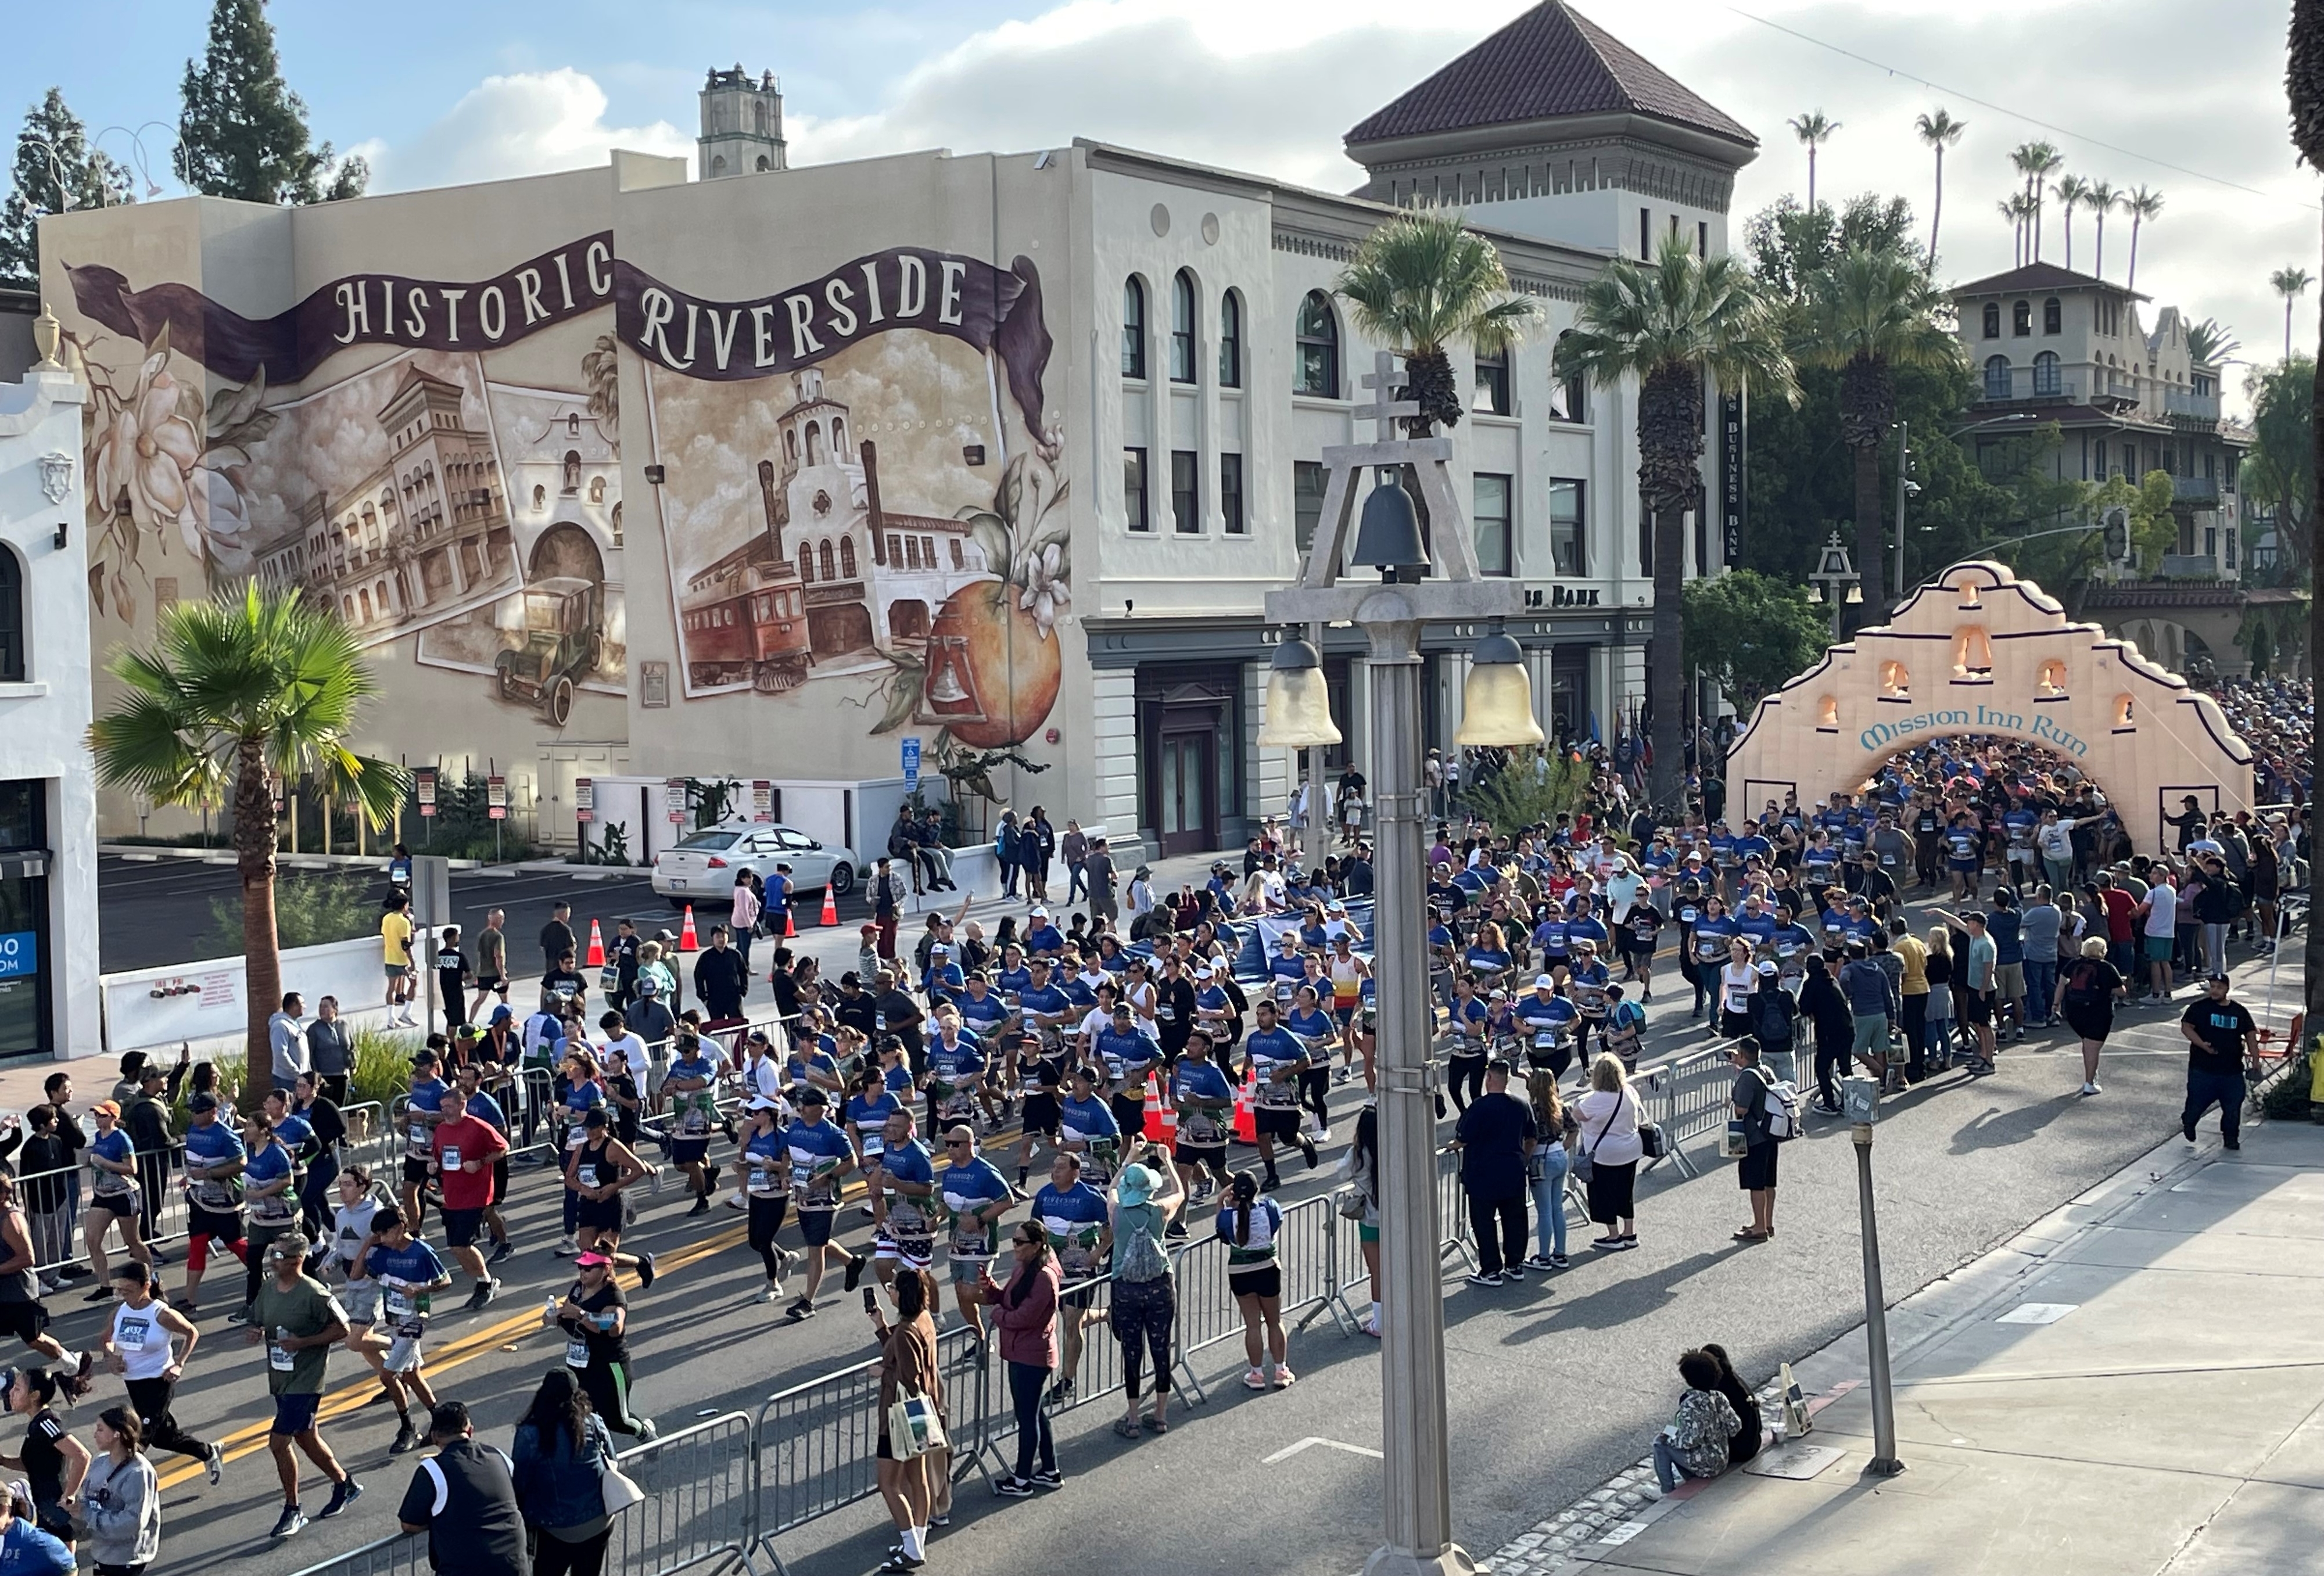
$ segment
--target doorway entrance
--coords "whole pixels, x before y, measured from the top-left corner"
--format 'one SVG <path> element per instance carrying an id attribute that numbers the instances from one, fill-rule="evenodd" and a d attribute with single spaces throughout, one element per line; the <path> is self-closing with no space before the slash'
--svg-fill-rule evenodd
<path id="1" fill-rule="evenodd" d="M 1161 737 L 1157 775 L 1158 806 L 1157 829 L 1163 857 L 1203 852 L 1218 846 L 1214 727 L 1171 729 L 1167 726 Z"/>

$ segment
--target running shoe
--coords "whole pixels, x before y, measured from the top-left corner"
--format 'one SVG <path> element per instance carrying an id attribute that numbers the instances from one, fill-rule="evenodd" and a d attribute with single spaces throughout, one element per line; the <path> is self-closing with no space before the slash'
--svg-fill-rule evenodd
<path id="1" fill-rule="evenodd" d="M 296 1505 L 285 1505 L 278 1520 L 272 1530 L 271 1536 L 279 1539 L 293 1536 L 309 1524 Z"/>
<path id="2" fill-rule="evenodd" d="M 2240 1148 L 2239 1137 L 2223 1138 L 2223 1149 L 2231 1152 L 2239 1152 Z"/>
<path id="3" fill-rule="evenodd" d="M 1036 1487 L 1031 1481 L 1010 1473 L 997 1480 L 993 1486 L 996 1496 L 1015 1498 L 1024 1498 L 1032 1497 L 1036 1491 Z"/>
<path id="4" fill-rule="evenodd" d="M 481 1309 L 492 1302 L 499 1288 L 499 1281 L 491 1279 L 484 1279 L 476 1283 L 466 1303 L 467 1308 L 472 1311 Z"/>
<path id="5" fill-rule="evenodd" d="M 1273 1378 L 1273 1388 L 1279 1390 L 1288 1387 L 1296 1381 L 1297 1375 L 1286 1365 L 1277 1364 Z"/>
<path id="6" fill-rule="evenodd" d="M 406 1415 L 393 1441 L 389 1447 L 389 1455 L 395 1456 L 404 1454 L 418 1447 L 420 1441 L 416 1431 L 408 1415 Z"/>
<path id="7" fill-rule="evenodd" d="M 208 1481 L 210 1486 L 217 1486 L 221 1482 L 224 1464 L 222 1448 L 214 1442 L 207 1445 L 204 1461 Z"/>
<path id="8" fill-rule="evenodd" d="M 638 1273 L 641 1290 L 650 1289 L 654 1283 L 657 1273 L 655 1256 L 651 1252 L 641 1249 L 636 1256 L 638 1259 Z"/>
<path id="9" fill-rule="evenodd" d="M 487 1261 L 488 1265 L 496 1265 L 513 1256 L 516 1251 L 511 1240 L 504 1239 L 496 1244 Z"/>
<path id="10" fill-rule="evenodd" d="M 1554 1267 L 1553 1260 L 1547 1257 L 1538 1254 L 1527 1258 L 1524 1262 L 1524 1267 L 1540 1271 L 1546 1271 Z"/>
<path id="11" fill-rule="evenodd" d="M 1300 1151 L 1308 1167 L 1312 1170 L 1319 1164 L 1319 1154 L 1314 1140 L 1302 1134 L 1298 1140 Z"/>
<path id="12" fill-rule="evenodd" d="M 342 1479 L 336 1484 L 330 1499 L 315 1519 L 334 1518 L 364 1493 L 364 1486 L 349 1475 Z"/>
<path id="13" fill-rule="evenodd" d="M 659 1438 L 659 1433 L 658 1426 L 650 1419 L 639 1419 L 637 1424 L 636 1437 L 641 1442 L 650 1443 Z"/>
<path id="14" fill-rule="evenodd" d="M 1589 1246 L 1594 1249 L 1602 1250 L 1612 1250 L 1619 1249 L 1622 1245 L 1622 1239 L 1609 1236 L 1591 1240 Z"/>
<path id="15" fill-rule="evenodd" d="M 559 1238 L 553 1250 L 558 1256 L 571 1257 L 578 1250 L 575 1236 L 569 1232 Z"/>
<path id="16" fill-rule="evenodd" d="M 1319 1144 L 1329 1143 L 1332 1139 L 1331 1129 L 1327 1125 L 1319 1128 L 1314 1136 L 1315 1142 Z"/>
<path id="17" fill-rule="evenodd" d="M 755 1303 L 762 1305 L 772 1304 L 782 1296 L 784 1288 L 779 1280 L 766 1285 L 754 1299 Z"/>
<path id="18" fill-rule="evenodd" d="M 1502 1273 L 1505 1280 L 1515 1282 L 1523 1282 L 1523 1267 L 1519 1265 L 1513 1264 L 1507 1267 Z"/>
<path id="19" fill-rule="evenodd" d="M 1468 1285 L 1481 1287 L 1497 1287 L 1505 1284 L 1502 1275 L 1496 1273 L 1471 1272 L 1464 1277 Z"/>
<path id="20" fill-rule="evenodd" d="M 852 1294 L 857 1290 L 863 1272 L 870 1261 L 864 1255 L 857 1254 L 851 1258 L 846 1267 L 844 1278 L 844 1287 L 846 1292 Z"/>
<path id="21" fill-rule="evenodd" d="M 1262 1193 L 1272 1193 L 1277 1190 L 1280 1184 L 1278 1176 L 1270 1170 L 1262 1180 L 1261 1188 Z"/>
<path id="22" fill-rule="evenodd" d="M 1058 1469 L 1051 1468 L 1035 1471 L 1028 1480 L 1037 1488 L 1055 1489 L 1064 1487 L 1065 1480 Z"/>
<path id="23" fill-rule="evenodd" d="M 786 1311 L 786 1317 L 794 1323 L 802 1322 L 816 1315 L 816 1309 L 808 1299 L 801 1297 L 791 1304 Z"/>
<path id="24" fill-rule="evenodd" d="M 83 1299 L 85 1303 L 94 1304 L 114 1300 L 114 1294 L 109 1286 L 101 1286 L 88 1294 Z"/>
<path id="25" fill-rule="evenodd" d="M 1267 1378 L 1261 1369 L 1256 1367 L 1248 1369 L 1242 1378 L 1242 1382 L 1246 1388 L 1257 1391 L 1263 1391 L 1268 1388 Z"/>
<path id="26" fill-rule="evenodd" d="M 2087 1081 L 2080 1086 L 2080 1093 L 2085 1097 L 2098 1094 L 2101 1092 L 2098 1084 L 2093 1081 Z"/>
<path id="27" fill-rule="evenodd" d="M 1569 1267 L 1569 1258 L 1564 1253 L 1556 1253 L 1552 1256 L 1551 1264 L 1554 1268 L 1562 1269 Z"/>
<path id="28" fill-rule="evenodd" d="M 707 1195 L 697 1195 L 694 1204 L 687 1212 L 688 1219 L 709 1212 L 711 1205 Z"/>

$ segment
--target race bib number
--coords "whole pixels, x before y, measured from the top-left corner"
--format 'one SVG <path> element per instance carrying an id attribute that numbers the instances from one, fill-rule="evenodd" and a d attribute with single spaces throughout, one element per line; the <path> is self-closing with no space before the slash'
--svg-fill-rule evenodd
<path id="1" fill-rule="evenodd" d="M 408 1152 L 412 1157 L 425 1159 L 429 1155 L 429 1129 L 426 1125 L 415 1122 L 408 1128 Z"/>
<path id="2" fill-rule="evenodd" d="M 270 1369 L 278 1372 L 288 1373 L 293 1370 L 295 1354 L 281 1344 L 270 1342 L 268 1348 L 268 1358 Z"/>
<path id="3" fill-rule="evenodd" d="M 124 1322 L 115 1332 L 115 1345 L 124 1351 L 142 1351 L 145 1345 L 149 1324 L 143 1321 Z"/>
<path id="4" fill-rule="evenodd" d="M 565 1360 L 568 1367 L 575 1369 L 586 1369 L 590 1363 L 590 1351 L 587 1342 L 579 1337 L 568 1337 L 566 1347 Z"/>
<path id="5" fill-rule="evenodd" d="M 392 1318 L 404 1319 L 411 1317 L 417 1311 L 415 1301 L 411 1295 L 403 1288 L 390 1285 L 383 1287 L 383 1301 L 386 1313 Z"/>
<path id="6" fill-rule="evenodd" d="M 864 1136 L 862 1141 L 862 1154 L 867 1163 L 880 1159 L 884 1154 L 884 1135 L 873 1134 Z"/>
<path id="7" fill-rule="evenodd" d="M 910 1240 L 926 1240 L 929 1235 L 929 1226 L 927 1215 L 919 1200 L 897 1194 L 890 1194 L 887 1218 L 887 1229 L 899 1243 Z"/>
<path id="8" fill-rule="evenodd" d="M 747 1173 L 746 1190 L 752 1197 L 775 1197 L 779 1191 L 772 1170 L 759 1166 L 752 1166 Z"/>
<path id="9" fill-rule="evenodd" d="M 1257 1104 L 1271 1109 L 1296 1108 L 1298 1089 L 1289 1081 L 1280 1083 L 1264 1079 L 1257 1085 Z"/>
<path id="10" fill-rule="evenodd" d="M 457 1171 L 462 1165 L 461 1153 L 456 1145 L 447 1145 L 441 1150 L 440 1166 L 447 1171 Z"/>

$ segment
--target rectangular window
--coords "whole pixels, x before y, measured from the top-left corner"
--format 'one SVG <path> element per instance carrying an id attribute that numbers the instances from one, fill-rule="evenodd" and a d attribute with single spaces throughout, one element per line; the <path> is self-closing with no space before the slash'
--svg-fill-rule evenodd
<path id="1" fill-rule="evenodd" d="M 2206 528 L 2204 553 L 2206 557 L 2217 558 L 2218 551 L 2218 531 L 2217 528 Z"/>
<path id="2" fill-rule="evenodd" d="M 2107 465 L 2108 447 L 2106 441 L 2102 439 L 2093 444 L 2091 460 L 2091 480 L 2103 482 L 2107 476 Z"/>
<path id="3" fill-rule="evenodd" d="M 2236 529 L 2231 527 L 2226 530 L 2226 551 L 2225 563 L 2227 567 L 2232 569 L 2236 567 L 2238 544 Z"/>
<path id="4" fill-rule="evenodd" d="M 1171 502 L 1175 530 L 1180 534 L 1197 534 L 1202 528 L 1199 501 L 1198 455 L 1193 451 L 1172 451 L 1170 457 Z"/>
<path id="5" fill-rule="evenodd" d="M 1124 502 L 1128 528 L 1134 532 L 1151 531 L 1152 524 L 1149 511 L 1147 470 L 1147 451 L 1141 447 L 1127 447 L 1124 451 Z"/>
<path id="6" fill-rule="evenodd" d="M 1224 532 L 1231 535 L 1248 534 L 1248 523 L 1244 509 L 1243 472 L 1243 456 L 1238 453 L 1222 453 L 1220 456 L 1220 496 Z"/>
<path id="7" fill-rule="evenodd" d="M 1476 473 L 1472 479 L 1472 515 L 1476 552 L 1480 574 L 1507 577 L 1514 573 L 1510 506 L 1513 479 L 1506 474 Z"/>
<path id="8" fill-rule="evenodd" d="M 1586 380 L 1577 377 L 1558 380 L 1554 375 L 1550 389 L 1550 419 L 1581 424 L 1587 420 Z"/>
<path id="9" fill-rule="evenodd" d="M 1642 207 L 1639 210 L 1639 256 L 1642 261 L 1650 261 L 1652 257 L 1651 214 L 1649 208 Z"/>
<path id="10" fill-rule="evenodd" d="M 1585 484 L 1581 479 L 1552 478 L 1549 484 L 1549 527 L 1554 574 L 1564 577 L 1580 577 L 1588 574 L 1586 521 L 1584 510 Z"/>
<path id="11" fill-rule="evenodd" d="M 1310 549 L 1321 518 L 1327 475 L 1324 465 L 1318 462 L 1300 461 L 1294 464 L 1295 544 L 1303 562 Z"/>
<path id="12" fill-rule="evenodd" d="M 1698 258 L 1708 259 L 1708 221 L 1698 221 Z"/>
<path id="13" fill-rule="evenodd" d="M 1477 412 L 1507 416 L 1512 412 L 1509 366 L 1507 354 L 1491 356 L 1479 355 L 1475 363 L 1475 386 L 1472 395 L 1471 410 Z"/>

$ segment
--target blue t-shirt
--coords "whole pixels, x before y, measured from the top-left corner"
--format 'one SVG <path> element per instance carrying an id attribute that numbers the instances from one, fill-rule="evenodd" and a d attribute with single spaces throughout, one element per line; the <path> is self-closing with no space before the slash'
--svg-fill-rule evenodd
<path id="1" fill-rule="evenodd" d="M 1065 944 L 1064 936 L 1053 925 L 1046 923 L 1028 930 L 1024 937 L 1024 945 L 1028 956 L 1062 954 Z"/>
<path id="2" fill-rule="evenodd" d="M 796 1092 L 802 1091 L 813 1083 L 812 1074 L 819 1073 L 836 1082 L 839 1071 L 835 1057 L 819 1048 L 803 1058 L 795 1048 L 786 1058 L 782 1075 L 788 1087 Z"/>
<path id="3" fill-rule="evenodd" d="M 280 1141 L 270 1143 L 248 1154 L 244 1174 L 246 1183 L 254 1189 L 290 1177 L 295 1169 L 290 1152 Z M 295 1194 L 288 1189 L 275 1196 L 272 1212 L 279 1218 L 286 1210 L 294 1213 L 298 1207 Z M 263 1219 L 269 1212 L 265 1201 L 252 1199 L 253 1210 Z"/>
<path id="4" fill-rule="evenodd" d="M 90 1145 L 90 1154 L 125 1166 L 134 1160 L 134 1142 L 124 1129 L 117 1125 L 109 1132 L 100 1135 Z M 116 1184 L 128 1179 L 120 1177 L 120 1174 L 107 1172 L 99 1178 L 101 1184 L 107 1177 L 117 1178 Z"/>
<path id="5" fill-rule="evenodd" d="M 1694 956 L 1699 963 L 1714 963 L 1724 957 L 1729 942 L 1738 932 L 1733 921 L 1722 916 L 1715 917 L 1706 917 L 1698 920 L 1693 928 Z"/>
<path id="6" fill-rule="evenodd" d="M 673 1060 L 668 1070 L 667 1079 L 702 1080 L 706 1088 L 715 1083 L 717 1074 L 717 1065 L 706 1056 L 700 1055 L 697 1048 L 696 1054 Z"/>
<path id="7" fill-rule="evenodd" d="M 13 1519 L 0 1535 L 0 1576 L 72 1576 L 76 1570 L 76 1558 L 60 1541 L 25 1519 Z"/>
<path id="8" fill-rule="evenodd" d="M 1018 967 L 1000 969 L 993 976 L 992 983 L 1003 996 L 1013 995 L 1020 996 L 1031 988 L 1031 970 L 1021 963 Z"/>
<path id="9" fill-rule="evenodd" d="M 985 1061 L 974 1043 L 964 1037 L 948 1046 L 940 1038 L 927 1047 L 929 1072 L 935 1079 L 954 1085 L 956 1091 L 982 1074 L 985 1067 Z"/>
<path id="10" fill-rule="evenodd" d="M 1602 961 L 1574 968 L 1569 975 L 1568 986 L 1574 999 L 1577 1010 L 1585 1018 L 1602 1018 L 1607 1005 L 1606 989 L 1610 980 L 1609 972 Z"/>
<path id="11" fill-rule="evenodd" d="M 1297 1097 L 1296 1079 L 1274 1080 L 1270 1075 L 1285 1067 L 1296 1067 L 1305 1060 L 1305 1050 L 1290 1032 L 1279 1026 L 1272 1029 L 1256 1030 L 1247 1037 L 1247 1048 L 1257 1074 L 1253 1100 L 1259 1106 L 1279 1109 L 1295 1108 Z"/>
<path id="12" fill-rule="evenodd" d="M 1102 1270 L 1097 1249 L 1108 1222 L 1108 1210 L 1103 1195 L 1086 1182 L 1077 1180 L 1072 1187 L 1061 1189 L 1052 1184 L 1042 1186 L 1035 1194 L 1031 1214 L 1047 1232 L 1065 1282 L 1088 1278 Z"/>
<path id="13" fill-rule="evenodd" d="M 1222 1069 L 1216 1063 L 1183 1058 L 1176 1064 L 1173 1080 L 1173 1098 L 1180 1103 L 1198 1101 L 1231 1101 L 1234 1092 Z"/>
<path id="14" fill-rule="evenodd" d="M 745 1190 L 747 1194 L 764 1198 L 777 1197 L 780 1190 L 778 1181 L 779 1164 L 786 1149 L 785 1134 L 779 1129 L 750 1133 L 744 1139 L 741 1152 L 746 1169 Z"/>
<path id="15" fill-rule="evenodd" d="M 1767 939 L 1778 959 L 1789 959 L 1804 952 L 1814 950 L 1815 935 L 1805 926 L 1795 922 L 1778 926 Z"/>
<path id="16" fill-rule="evenodd" d="M 972 1224 L 968 1212 L 1012 1197 L 1007 1180 L 988 1160 L 979 1157 L 948 1166 L 938 1180 L 938 1193 L 946 1210 L 954 1214 L 949 1234 L 950 1256 L 956 1264 L 991 1258 L 996 1248 L 997 1223 Z"/>
<path id="17" fill-rule="evenodd" d="M 882 1159 L 882 1171 L 891 1180 L 918 1184 L 932 1184 L 934 1178 L 933 1160 L 927 1149 L 915 1138 L 887 1151 Z"/>
<path id="18" fill-rule="evenodd" d="M 1464 953 L 1464 961 L 1471 969 L 1482 972 L 1505 972 L 1510 965 L 1510 954 L 1503 950 L 1471 946 Z"/>
<path id="19" fill-rule="evenodd" d="M 902 1108 L 897 1097 L 884 1087 L 879 1094 L 868 1098 L 861 1092 L 849 1096 L 844 1107 L 845 1122 L 864 1131 L 867 1137 L 878 1137 L 888 1117 Z"/>
<path id="20" fill-rule="evenodd" d="M 819 1166 L 847 1161 L 854 1156 L 851 1141 L 839 1126 L 825 1120 L 796 1121 L 782 1131 L 784 1148 L 792 1160 L 795 1182 L 803 1182 L 814 1175 Z M 809 1185 L 799 1203 L 801 1209 L 833 1209 L 837 1203 L 837 1183 L 827 1174 L 824 1182 Z"/>
<path id="21" fill-rule="evenodd" d="M 1766 838 L 1754 834 L 1735 838 L 1732 850 L 1739 862 L 1747 862 L 1755 854 L 1764 860 L 1773 856 L 1773 845 Z"/>
<path id="22" fill-rule="evenodd" d="M 466 1099 L 465 1110 L 467 1115 L 483 1121 L 505 1136 L 509 1129 L 505 1116 L 498 1102 L 491 1096 L 480 1090 Z"/>
<path id="23" fill-rule="evenodd" d="M 1321 1009 L 1312 1012 L 1305 1012 L 1295 1009 L 1284 1020 L 1284 1026 L 1294 1037 L 1306 1040 L 1328 1038 L 1336 1031 L 1336 1023 L 1328 1013 Z"/>
<path id="24" fill-rule="evenodd" d="M 604 1089 L 594 1080 L 585 1080 L 576 1084 L 568 1083 L 560 1074 L 558 1101 L 567 1111 L 571 1121 L 577 1123 L 585 1120 L 587 1111 L 605 1105 L 606 1098 Z"/>
<path id="25" fill-rule="evenodd" d="M 1603 923 L 1591 913 L 1584 913 L 1570 917 L 1567 927 L 1569 945 L 1588 941 L 1601 948 L 1609 942 L 1609 933 Z"/>
<path id="26" fill-rule="evenodd" d="M 1562 959 L 1568 954 L 1568 922 L 1562 913 L 1553 910 L 1544 917 L 1532 932 L 1532 941 L 1548 958 Z"/>
<path id="27" fill-rule="evenodd" d="M 1736 917 L 1733 922 L 1738 934 L 1750 939 L 1755 946 L 1770 944 L 1781 923 L 1774 914 L 1763 908 L 1759 915 L 1754 916 L 1747 912 Z"/>
<path id="28" fill-rule="evenodd" d="M 274 1127 L 276 1135 L 287 1147 L 295 1153 L 313 1136 L 312 1123 L 307 1119 L 294 1112 L 288 1112 Z"/>
<path id="29" fill-rule="evenodd" d="M 1063 1137 L 1068 1140 L 1094 1141 L 1120 1138 L 1120 1129 L 1107 1101 L 1101 1096 L 1093 1095 L 1087 1101 L 1070 1095 L 1061 1101 L 1060 1127 Z"/>
<path id="30" fill-rule="evenodd" d="M 956 965 L 947 962 L 939 965 L 933 961 L 923 980 L 923 990 L 932 1002 L 940 1001 L 964 991 L 965 982 L 961 970 Z"/>
<path id="31" fill-rule="evenodd" d="M 988 989 L 980 1000 L 973 990 L 963 992 L 957 999 L 956 1005 L 962 1018 L 970 1027 L 988 1034 L 999 1034 L 1009 1018 L 1009 1009 L 1001 996 Z"/>
<path id="32" fill-rule="evenodd" d="M 1956 826 L 1947 830 L 1944 835 L 1950 862 L 1952 868 L 1963 870 L 1974 869 L 1978 864 L 1983 840 L 1982 832 L 1972 826 Z"/>
<path id="33" fill-rule="evenodd" d="M 384 1284 L 390 1278 L 412 1287 L 424 1287 L 448 1277 L 448 1272 L 432 1248 L 415 1237 L 398 1249 L 383 1243 L 374 1246 L 365 1256 L 365 1276 L 382 1284 L 383 1312 L 385 1321 L 401 1327 L 416 1326 L 423 1315 L 415 1300 L 419 1294 Z"/>
<path id="34" fill-rule="evenodd" d="M 1028 986 L 1020 991 L 1020 1009 L 1028 1021 L 1037 1016 L 1062 1018 L 1069 1012 L 1072 1006 L 1072 999 L 1054 983 L 1038 987 Z"/>
<path id="35" fill-rule="evenodd" d="M 2022 915 L 2018 910 L 1996 908 L 1987 913 L 1987 930 L 1997 951 L 1996 962 L 1997 965 L 2022 964 L 2024 960 L 2022 935 Z"/>
<path id="36" fill-rule="evenodd" d="M 1118 1031 L 1111 1022 L 1093 1035 L 1093 1048 L 1102 1060 L 1111 1079 L 1116 1083 L 1141 1081 L 1157 1055 L 1153 1042 L 1134 1028 Z"/>
<path id="37" fill-rule="evenodd" d="M 1536 992 L 1529 992 L 1516 1003 L 1515 1015 L 1519 1021 L 1532 1028 L 1546 1028 L 1554 1029 L 1573 1021 L 1578 1015 L 1574 1003 L 1563 997 L 1553 994 L 1547 1000 L 1542 1000 Z"/>
<path id="38" fill-rule="evenodd" d="M 226 1122 L 218 1120 L 205 1127 L 197 1123 L 189 1127 L 184 1138 L 186 1158 L 189 1167 L 195 1166 L 208 1167 L 228 1162 L 246 1159 L 246 1150 L 241 1138 Z"/>

